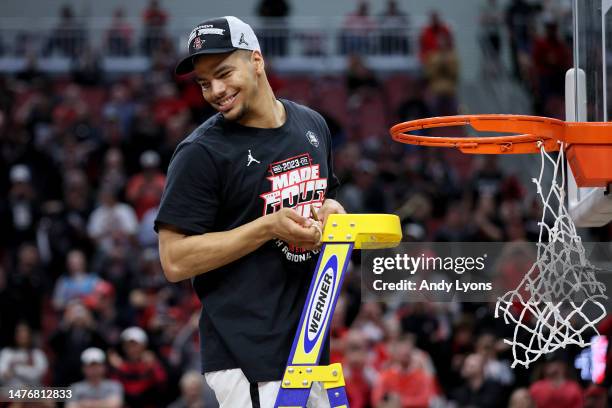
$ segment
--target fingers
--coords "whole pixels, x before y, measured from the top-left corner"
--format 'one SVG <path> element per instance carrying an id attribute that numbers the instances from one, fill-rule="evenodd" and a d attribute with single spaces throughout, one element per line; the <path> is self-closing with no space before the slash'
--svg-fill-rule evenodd
<path id="1" fill-rule="evenodd" d="M 320 243 L 322 238 L 322 224 L 319 222 L 314 222 L 312 226 L 312 228 L 315 228 L 318 233 L 318 236 L 317 243 Z"/>
<path id="2" fill-rule="evenodd" d="M 317 232 L 316 234 L 317 238 L 315 242 L 310 241 L 306 242 L 296 242 L 292 244 L 295 245 L 295 246 L 306 250 L 316 250 L 321 248 L 322 246 L 321 238 L 320 231 L 319 233 L 320 227 L 316 224 L 314 224 L 312 228 L 316 230 Z"/>
<path id="3" fill-rule="evenodd" d="M 309 227 L 305 227 L 295 223 L 291 224 L 293 225 L 288 225 L 287 231 L 288 235 L 289 242 L 302 242 L 314 244 L 318 243 L 320 239 L 321 234 L 319 233 L 320 227 L 318 229 L 312 225 Z"/>
<path id="4" fill-rule="evenodd" d="M 315 221 L 309 229 L 316 231 L 314 241 L 299 242 L 294 244 L 297 246 L 308 250 L 319 249 L 322 245 L 321 238 L 322 240 L 322 230 L 320 222 Z"/>
<path id="5" fill-rule="evenodd" d="M 288 209 L 284 210 L 280 210 L 283 211 L 283 215 L 295 222 L 301 225 L 308 226 L 310 226 L 312 220 L 309 218 L 304 217 L 299 214 L 295 211 L 291 209 Z"/>
<path id="6" fill-rule="evenodd" d="M 321 222 L 324 225 L 326 223 L 329 212 L 324 210 L 320 210 L 318 213 L 318 217 Z"/>
<path id="7" fill-rule="evenodd" d="M 321 234 L 319 225 L 311 219 L 303 217 L 292 210 L 289 209 L 285 210 L 281 210 L 278 214 L 278 221 L 276 231 L 276 236 L 286 242 L 294 244 L 298 243 L 305 243 L 311 245 L 317 244 L 319 242 Z"/>
<path id="8" fill-rule="evenodd" d="M 309 250 L 318 249 L 321 247 L 322 230 L 323 224 L 319 221 L 304 217 L 293 210 L 289 209 L 283 209 L 276 213 L 276 219 L 275 236 L 280 239 L 295 246 Z"/>
<path id="9" fill-rule="evenodd" d="M 346 214 L 346 212 L 340 203 L 332 199 L 326 199 L 321 208 L 318 210 L 317 214 L 320 221 L 325 225 L 328 216 L 332 214 Z"/>

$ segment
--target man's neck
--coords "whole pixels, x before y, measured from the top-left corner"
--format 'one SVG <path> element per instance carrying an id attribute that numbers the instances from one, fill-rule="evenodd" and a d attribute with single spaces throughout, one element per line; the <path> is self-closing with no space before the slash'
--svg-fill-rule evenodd
<path id="1" fill-rule="evenodd" d="M 244 126 L 269 129 L 281 127 L 286 122 L 286 112 L 283 104 L 277 100 L 273 92 L 268 83 L 265 83 L 262 94 L 255 103 L 256 106 L 250 106 L 250 114 L 237 122 Z"/>

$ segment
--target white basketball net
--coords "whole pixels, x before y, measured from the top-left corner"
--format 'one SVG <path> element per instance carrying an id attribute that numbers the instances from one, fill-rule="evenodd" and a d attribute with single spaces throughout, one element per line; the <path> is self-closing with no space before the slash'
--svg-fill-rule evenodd
<path id="1" fill-rule="evenodd" d="M 565 184 L 564 147 L 563 143 L 556 159 L 547 153 L 540 142 L 541 164 L 539 178 L 532 181 L 537 185 L 537 193 L 543 205 L 543 210 L 537 247 L 537 259 L 516 289 L 508 292 L 496 302 L 495 316 L 503 315 L 506 324 L 515 324 L 513 338 L 503 340 L 512 347 L 513 359 L 512 368 L 519 364 L 527 367 L 541 356 L 572 344 L 585 347 L 590 345 L 590 337 L 597 332 L 595 325 L 606 316 L 604 305 L 599 301 L 606 299 L 605 285 L 597 281 L 595 274 L 596 268 L 586 259 L 584 247 L 568 211 L 565 201 Z M 546 166 L 553 166 L 552 182 L 549 191 L 543 191 L 543 181 Z"/>

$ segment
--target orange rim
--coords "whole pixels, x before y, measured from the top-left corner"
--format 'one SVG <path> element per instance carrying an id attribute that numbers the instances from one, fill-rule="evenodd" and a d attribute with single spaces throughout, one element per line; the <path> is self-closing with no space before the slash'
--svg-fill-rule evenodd
<path id="1" fill-rule="evenodd" d="M 566 122 L 552 118 L 523 115 L 491 114 L 463 115 L 420 119 L 397 124 L 389 130 L 394 141 L 415 145 L 441 147 L 454 147 L 465 153 L 482 154 L 509 154 L 538 153 L 542 144 L 546 151 L 559 151 L 560 142 L 564 142 L 568 145 L 575 144 L 583 145 L 590 144 L 608 145 L 612 143 L 612 122 Z M 478 131 L 514 133 L 510 135 L 479 137 L 437 137 L 417 135 L 409 132 L 434 128 L 463 126 L 467 125 Z"/>

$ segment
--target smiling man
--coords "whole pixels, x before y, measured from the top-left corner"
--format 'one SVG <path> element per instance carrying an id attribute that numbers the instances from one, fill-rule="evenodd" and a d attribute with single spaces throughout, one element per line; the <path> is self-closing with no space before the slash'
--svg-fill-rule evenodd
<path id="1" fill-rule="evenodd" d="M 206 101 L 219 112 L 200 126 L 177 147 L 169 167 L 166 185 L 155 224 L 159 234 L 160 256 L 166 277 L 173 282 L 192 278 L 194 287 L 203 305 L 200 321 L 200 331 L 203 373 L 222 407 L 271 407 L 274 403 L 314 270 L 319 245 L 321 225 L 308 217 L 312 206 L 323 224 L 330 214 L 344 212 L 342 206 L 332 199 L 339 184 L 333 172 L 330 133 L 323 118 L 313 110 L 290 101 L 276 98 L 267 80 L 264 61 L 257 38 L 249 25 L 234 17 L 223 17 L 206 21 L 195 27 L 188 39 L 189 55 L 178 64 L 175 72 L 180 75 L 193 72 Z M 324 390 L 318 383 L 312 390 L 309 406 L 329 406 Z M 327 364 L 327 349 L 321 363 Z"/>

